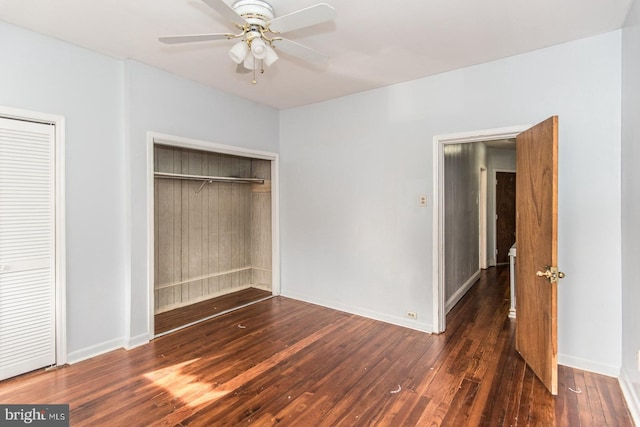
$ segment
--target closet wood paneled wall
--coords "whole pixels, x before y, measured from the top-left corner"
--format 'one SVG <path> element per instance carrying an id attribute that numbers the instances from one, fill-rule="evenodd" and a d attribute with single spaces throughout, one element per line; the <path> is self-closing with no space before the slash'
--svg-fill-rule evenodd
<path id="1" fill-rule="evenodd" d="M 202 187 L 203 181 L 155 178 L 154 183 L 154 297 L 156 314 L 176 308 L 250 287 L 271 290 L 271 220 L 270 161 L 233 156 L 175 147 L 154 145 L 154 171 L 159 172 L 196 175 L 255 178 L 265 179 L 264 184 L 256 184 L 217 182 L 207 183 Z"/>

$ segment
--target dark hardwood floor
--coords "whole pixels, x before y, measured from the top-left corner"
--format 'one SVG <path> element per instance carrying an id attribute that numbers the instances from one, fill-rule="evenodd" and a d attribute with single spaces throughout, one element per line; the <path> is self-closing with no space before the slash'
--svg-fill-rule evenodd
<path id="1" fill-rule="evenodd" d="M 80 363 L 45 372 L 37 372 L 0 382 L 0 403 L 70 403 L 72 426 L 234 426 L 239 425 L 344 426 L 633 426 L 616 379 L 560 366 L 558 397 L 550 396 L 514 350 L 514 323 L 508 319 L 508 268 L 493 268 L 482 274 L 482 278 L 449 314 L 446 334 L 432 335 L 281 297 L 276 297 L 164 336 L 131 351 L 119 350 Z"/>
<path id="2" fill-rule="evenodd" d="M 212 317 L 263 299 L 269 298 L 272 294 L 271 292 L 255 288 L 248 288 L 222 296 L 210 299 L 158 314 L 154 315 L 155 331 L 156 335 L 162 334 L 195 322 Z"/>

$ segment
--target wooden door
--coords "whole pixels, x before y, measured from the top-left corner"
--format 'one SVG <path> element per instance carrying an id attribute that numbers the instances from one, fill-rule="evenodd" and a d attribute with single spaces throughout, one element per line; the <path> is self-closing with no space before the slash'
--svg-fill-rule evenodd
<path id="1" fill-rule="evenodd" d="M 539 378 L 553 395 L 557 394 L 557 274 L 549 270 L 548 277 L 539 277 L 548 270 L 546 266 L 554 267 L 557 273 L 557 248 L 558 227 L 557 216 L 558 196 L 558 117 L 554 116 L 518 135 L 516 144 L 517 156 L 517 168 L 516 229 L 517 237 L 516 282 L 517 318 L 516 327 L 516 349 Z"/>
<path id="2" fill-rule="evenodd" d="M 496 204 L 496 264 L 505 264 L 509 262 L 509 257 L 508 253 L 510 249 L 515 242 L 515 233 L 516 223 L 515 219 L 516 209 L 515 203 L 516 189 L 516 174 L 512 172 L 496 172 L 496 186 L 495 190 Z"/>

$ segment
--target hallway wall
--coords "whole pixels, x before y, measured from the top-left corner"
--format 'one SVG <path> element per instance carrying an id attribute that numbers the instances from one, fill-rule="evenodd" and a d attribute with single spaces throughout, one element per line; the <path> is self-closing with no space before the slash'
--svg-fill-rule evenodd
<path id="1" fill-rule="evenodd" d="M 484 144 L 468 143 L 466 144 L 449 144 L 444 146 L 444 219 L 444 286 L 447 311 L 463 296 L 466 291 L 477 279 L 479 272 L 479 207 L 480 167 L 486 167 L 486 148 Z"/>

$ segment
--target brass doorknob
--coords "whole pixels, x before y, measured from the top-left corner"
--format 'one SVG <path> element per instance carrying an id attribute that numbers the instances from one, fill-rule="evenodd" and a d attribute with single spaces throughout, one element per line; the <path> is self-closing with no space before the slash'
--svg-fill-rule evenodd
<path id="1" fill-rule="evenodd" d="M 547 279 L 550 279 L 552 276 L 552 274 L 548 266 L 546 269 L 543 273 L 543 271 L 537 271 L 536 274 L 539 277 L 547 277 Z"/>
<path id="2" fill-rule="evenodd" d="M 559 271 L 557 267 L 545 266 L 545 271 L 537 271 L 536 274 L 539 277 L 546 277 L 550 283 L 557 283 L 558 279 L 562 279 L 566 276 L 564 272 Z"/>

